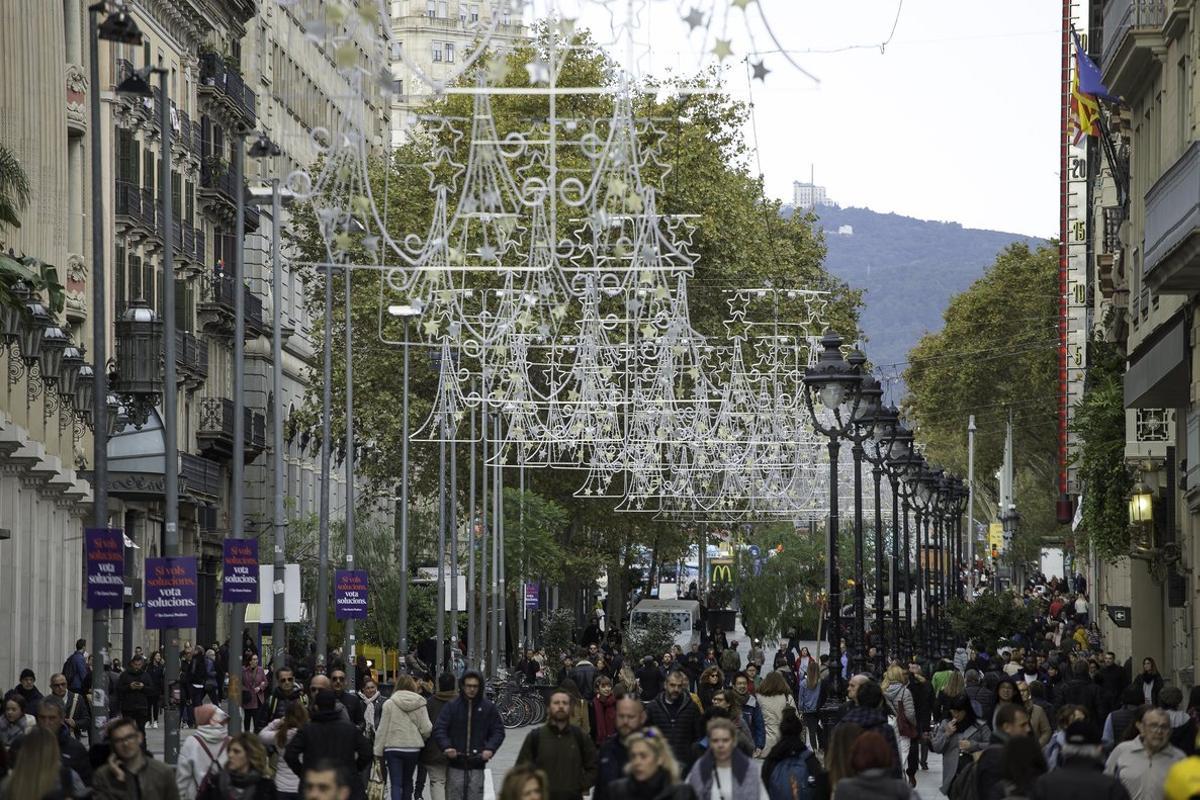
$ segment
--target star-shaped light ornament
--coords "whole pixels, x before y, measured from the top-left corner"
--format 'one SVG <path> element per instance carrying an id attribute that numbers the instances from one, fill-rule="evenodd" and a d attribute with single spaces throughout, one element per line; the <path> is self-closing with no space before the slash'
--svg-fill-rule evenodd
<path id="1" fill-rule="evenodd" d="M 733 53 L 731 45 L 731 40 L 727 39 L 716 39 L 715 43 L 711 51 L 721 61 L 732 56 Z"/>
<path id="2" fill-rule="evenodd" d="M 687 15 L 681 17 L 689 26 L 689 30 L 693 31 L 704 24 L 705 18 L 703 12 L 698 8 L 692 7 Z"/>
<path id="3" fill-rule="evenodd" d="M 765 65 L 764 61 L 760 60 L 760 61 L 752 63 L 753 78 L 761 81 L 765 83 L 765 79 L 770 70 Z"/>

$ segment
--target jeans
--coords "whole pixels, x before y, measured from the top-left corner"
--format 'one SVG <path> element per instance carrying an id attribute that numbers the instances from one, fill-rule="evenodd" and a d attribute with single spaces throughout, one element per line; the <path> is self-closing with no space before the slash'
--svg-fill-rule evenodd
<path id="1" fill-rule="evenodd" d="M 484 771 L 480 769 L 466 770 L 454 768 L 447 768 L 446 800 L 482 800 L 484 787 Z"/>
<path id="2" fill-rule="evenodd" d="M 821 726 L 818 712 L 805 712 L 803 715 L 803 720 L 808 736 L 808 745 L 814 752 L 818 750 L 824 751 L 825 747 L 825 739 L 824 732 Z"/>
<path id="3" fill-rule="evenodd" d="M 425 765 L 418 763 L 415 778 L 415 787 L 414 794 L 416 798 L 422 798 L 427 776 Z"/>
<path id="4" fill-rule="evenodd" d="M 385 761 L 387 768 L 391 800 L 412 800 L 414 776 L 418 762 L 419 751 L 405 751 L 389 750 L 384 753 Z"/>

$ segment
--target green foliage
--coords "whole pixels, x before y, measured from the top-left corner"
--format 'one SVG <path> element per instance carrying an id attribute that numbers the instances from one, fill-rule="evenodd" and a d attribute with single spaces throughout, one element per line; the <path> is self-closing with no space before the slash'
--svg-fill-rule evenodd
<path id="1" fill-rule="evenodd" d="M 519 582 L 543 580 L 553 582 L 561 579 L 568 558 L 559 542 L 559 538 L 569 522 L 569 514 L 561 505 L 535 492 L 527 491 L 523 494 L 517 489 L 509 487 L 504 489 L 504 538 L 508 579 Z"/>
<path id="2" fill-rule="evenodd" d="M 1011 409 L 1014 426 L 1016 504 L 1022 520 L 1011 555 L 1023 561 L 1035 557 L 1042 539 L 1062 539 L 1064 531 L 1055 520 L 1058 464 L 1057 431 L 1058 245 L 1051 243 L 1034 250 L 1023 244 L 1014 244 L 1001 253 L 985 275 L 949 302 L 942 331 L 926 334 L 910 354 L 905 376 L 910 393 L 903 407 L 907 418 L 915 422 L 918 441 L 926 446 L 927 458 L 962 476 L 967 474 L 967 419 L 974 413 L 977 426 L 975 458 L 976 500 L 984 505 L 982 519 L 995 518 L 999 486 L 990 478 L 1002 463 L 1006 420 Z"/>
<path id="3" fill-rule="evenodd" d="M 32 190 L 28 176 L 14 154 L 6 147 L 0 144 L 0 226 L 20 227 L 20 215 L 31 199 Z"/>
<path id="4" fill-rule="evenodd" d="M 670 614 L 649 614 L 647 623 L 645 627 L 631 628 L 626 630 L 624 640 L 626 662 L 635 667 L 648 655 L 660 661 L 663 654 L 671 650 L 675 643 L 676 627 Z"/>
<path id="5" fill-rule="evenodd" d="M 1089 364 L 1087 385 L 1075 412 L 1072 428 L 1079 436 L 1080 445 L 1074 459 L 1083 488 L 1081 525 L 1076 529 L 1077 547 L 1084 547 L 1089 541 L 1101 558 L 1115 560 L 1129 555 L 1131 545 L 1127 503 L 1133 487 L 1133 477 L 1125 463 L 1126 422 L 1123 387 L 1124 361 L 1111 344 L 1094 340 L 1088 344 Z"/>
<path id="6" fill-rule="evenodd" d="M 953 598 L 947 607 L 947 613 L 952 629 L 956 635 L 971 641 L 977 650 L 993 653 L 1000 644 L 1016 633 L 1023 633 L 1030 625 L 1034 616 L 1034 610 L 1023 603 L 1019 595 L 1009 591 L 998 594 L 988 591 L 969 603 Z"/>
<path id="7" fill-rule="evenodd" d="M 541 635 L 541 643 L 543 649 L 554 664 L 564 654 L 573 654 L 576 647 L 576 635 L 575 616 L 571 610 L 566 608 L 558 608 L 546 614 L 543 623 Z"/>

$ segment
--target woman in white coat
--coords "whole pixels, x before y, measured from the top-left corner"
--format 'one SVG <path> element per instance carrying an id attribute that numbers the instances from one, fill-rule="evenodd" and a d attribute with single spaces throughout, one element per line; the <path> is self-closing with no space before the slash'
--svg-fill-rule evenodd
<path id="1" fill-rule="evenodd" d="M 200 787 L 210 772 L 215 777 L 226 764 L 229 739 L 227 728 L 228 716 L 223 710 L 211 703 L 195 708 L 196 733 L 184 742 L 180 750 L 176 767 L 176 782 L 181 800 L 194 800 Z"/>
<path id="2" fill-rule="evenodd" d="M 770 752 L 780 735 L 780 725 L 785 709 L 790 707 L 794 710 L 796 706 L 792 691 L 782 673 L 776 670 L 767 675 L 757 690 L 758 705 L 762 711 L 765 729 L 765 745 L 762 751 L 763 756 Z"/>
<path id="3" fill-rule="evenodd" d="M 432 731 L 432 724 L 428 715 L 426 699 L 416 692 L 416 684 L 412 677 L 405 675 L 397 679 L 395 690 L 383 706 L 382 718 L 375 733 L 374 755 L 385 759 L 392 800 L 411 800 L 419 755 Z"/>

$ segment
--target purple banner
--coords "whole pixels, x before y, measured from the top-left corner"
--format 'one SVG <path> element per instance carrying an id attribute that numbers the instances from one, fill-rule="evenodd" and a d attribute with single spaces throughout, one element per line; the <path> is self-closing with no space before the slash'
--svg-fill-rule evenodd
<path id="1" fill-rule="evenodd" d="M 536 583 L 526 583 L 524 586 L 525 609 L 537 609 L 539 605 L 539 585 Z"/>
<path id="2" fill-rule="evenodd" d="M 122 529 L 96 528 L 85 528 L 85 554 L 87 569 L 87 589 L 86 606 L 90 609 L 121 609 L 124 601 L 124 542 Z"/>
<path id="3" fill-rule="evenodd" d="M 196 628 L 198 618 L 197 587 L 197 561 L 195 557 L 177 557 L 173 558 L 145 558 L 145 612 L 147 629 L 182 628 Z"/>
<path id="4" fill-rule="evenodd" d="M 224 550 L 222 601 L 226 603 L 257 603 L 259 599 L 258 576 L 259 578 L 258 543 L 257 539 L 224 539 Z"/>
<path id="5" fill-rule="evenodd" d="M 336 570 L 335 575 L 334 595 L 335 605 L 335 618 L 340 619 L 367 619 L 367 601 L 368 573 L 364 570 Z"/>

